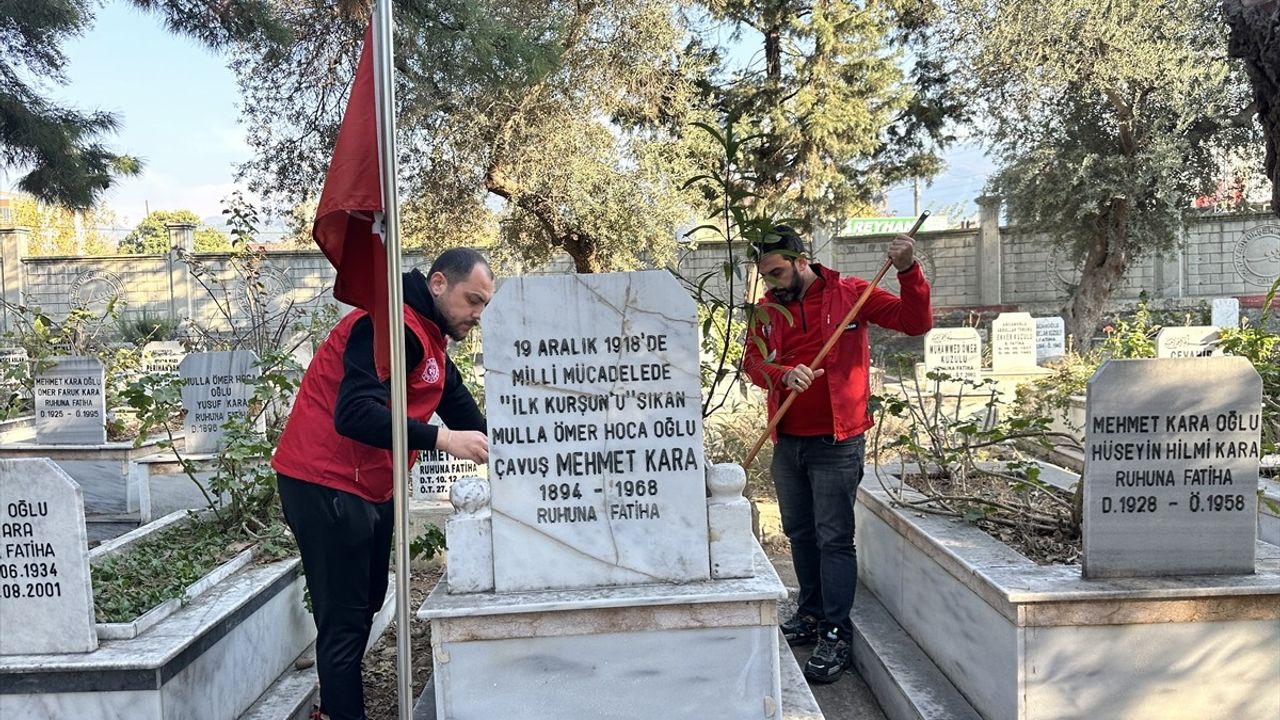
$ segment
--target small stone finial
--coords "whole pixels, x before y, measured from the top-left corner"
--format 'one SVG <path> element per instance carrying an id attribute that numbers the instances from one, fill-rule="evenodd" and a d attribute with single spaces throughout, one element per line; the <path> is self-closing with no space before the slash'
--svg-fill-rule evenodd
<path id="1" fill-rule="evenodd" d="M 746 485 L 746 474 L 744 469 L 736 463 L 723 463 L 707 466 L 707 487 L 711 495 L 709 502 L 715 504 L 727 503 L 740 498 Z"/>
<path id="2" fill-rule="evenodd" d="M 468 515 L 472 515 L 489 506 L 490 500 L 490 487 L 488 482 L 480 477 L 463 477 L 453 484 L 450 490 L 450 501 L 457 513 Z"/>

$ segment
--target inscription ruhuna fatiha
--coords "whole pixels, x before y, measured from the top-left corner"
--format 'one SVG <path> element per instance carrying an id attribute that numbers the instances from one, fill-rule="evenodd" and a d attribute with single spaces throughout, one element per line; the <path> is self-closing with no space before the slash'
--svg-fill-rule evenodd
<path id="1" fill-rule="evenodd" d="M 502 591 L 575 588 L 708 579 L 709 570 L 696 313 L 693 302 L 668 272 L 653 271 L 623 274 L 513 278 L 502 285 L 486 313 L 485 356 L 494 542 L 495 589 Z"/>
<path id="2" fill-rule="evenodd" d="M 1109 361 L 1100 368 L 1088 384 L 1084 479 L 1084 572 L 1087 577 L 1241 573 L 1253 573 L 1261 422 L 1261 379 L 1247 359 L 1235 357 Z"/>

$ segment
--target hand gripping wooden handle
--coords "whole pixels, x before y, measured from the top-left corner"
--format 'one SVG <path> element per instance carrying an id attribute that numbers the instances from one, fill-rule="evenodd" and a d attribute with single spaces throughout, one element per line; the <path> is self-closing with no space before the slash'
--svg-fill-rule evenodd
<path id="1" fill-rule="evenodd" d="M 858 299 L 831 336 L 821 348 L 810 366 L 812 370 L 817 370 L 840 337 L 844 329 L 857 315 L 873 291 L 892 265 L 892 259 L 886 259 L 877 273 L 863 291 Z M 754 444 L 742 464 L 745 469 L 749 467 L 782 418 L 797 398 L 797 393 L 791 391 L 770 421 L 764 431 Z M 906 235 L 913 237 L 931 213 L 923 212 Z"/>

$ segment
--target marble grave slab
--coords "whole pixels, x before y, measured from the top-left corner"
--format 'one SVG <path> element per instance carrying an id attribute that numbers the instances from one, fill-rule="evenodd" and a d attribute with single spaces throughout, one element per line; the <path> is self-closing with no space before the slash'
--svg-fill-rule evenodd
<path id="1" fill-rule="evenodd" d="M 1066 342 L 1065 324 L 1063 318 L 1055 316 L 1049 317 L 1035 318 L 1036 348 L 1036 360 L 1037 364 L 1066 355 Z"/>
<path id="2" fill-rule="evenodd" d="M 489 430 L 495 588 L 498 592 L 596 587 L 704 580 L 710 576 L 696 310 L 693 301 L 667 271 L 633 273 L 518 277 L 503 282 L 486 313 L 484 347 Z"/>
<path id="3" fill-rule="evenodd" d="M 187 453 L 213 453 L 220 450 L 224 433 L 222 425 L 232 417 L 247 414 L 254 387 L 249 383 L 259 374 L 256 365 L 258 359 L 255 353 L 244 350 L 187 354 L 179 363 L 179 375 L 183 382 L 182 403 L 187 412 L 185 423 L 185 448 Z"/>
<path id="4" fill-rule="evenodd" d="M 1083 572 L 1088 578 L 1138 576 L 1254 573 L 1257 517 L 1261 414 L 1261 378 L 1248 360 L 1240 357 L 1109 360 L 1090 379 L 1087 390 L 1084 469 Z"/>
<path id="5" fill-rule="evenodd" d="M 90 576 L 83 499 L 79 486 L 51 460 L 43 459 L 0 459 L 0 655 L 25 655 L 92 652 L 98 645 L 94 624 L 94 607 Z"/>
<path id="6" fill-rule="evenodd" d="M 1223 354 L 1216 346 L 1219 335 L 1219 328 L 1211 326 L 1191 326 L 1187 327 L 1165 327 L 1160 330 L 1156 339 L 1156 358 L 1166 358 L 1206 357 Z"/>
<path id="7" fill-rule="evenodd" d="M 106 442 L 104 381 L 105 375 L 103 365 L 97 358 L 81 356 L 56 356 L 49 359 L 52 364 L 34 376 L 34 409 L 36 421 L 36 442 L 43 445 L 100 445 Z"/>
<path id="8" fill-rule="evenodd" d="M 982 342 L 976 328 L 936 328 L 928 332 L 925 337 L 925 368 L 927 372 L 935 371 L 948 374 L 953 378 L 979 381 L 982 364 Z"/>
<path id="9" fill-rule="evenodd" d="M 991 330 L 992 370 L 996 372 L 1020 370 L 1037 366 L 1037 327 L 1036 322 L 1029 313 L 1017 312 L 1015 313 L 1002 313 L 993 320 Z"/>

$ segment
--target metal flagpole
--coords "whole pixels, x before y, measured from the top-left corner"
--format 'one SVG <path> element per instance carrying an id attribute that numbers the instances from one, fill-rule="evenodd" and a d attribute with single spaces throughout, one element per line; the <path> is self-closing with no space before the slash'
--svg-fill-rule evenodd
<path id="1" fill-rule="evenodd" d="M 407 411 L 403 296 L 397 184 L 397 155 L 395 151 L 395 109 L 392 3 L 388 0 L 378 0 L 375 5 L 373 41 L 374 72 L 383 212 L 383 240 L 386 255 L 391 391 L 393 491 L 394 510 L 396 619 L 397 627 L 397 671 L 400 720 L 412 720 L 413 709 L 409 603 L 409 558 L 407 486 Z"/>

